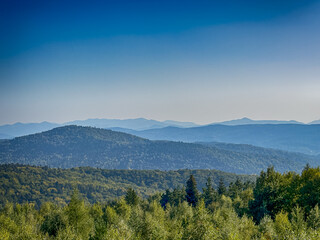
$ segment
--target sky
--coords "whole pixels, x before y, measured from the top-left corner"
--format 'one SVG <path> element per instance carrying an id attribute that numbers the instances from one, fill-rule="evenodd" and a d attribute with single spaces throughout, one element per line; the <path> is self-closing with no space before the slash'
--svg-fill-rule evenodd
<path id="1" fill-rule="evenodd" d="M 320 0 L 240 0 L 217 1 L 213 0 L 181 1 L 170 0 L 138 1 L 109 0 L 103 1 L 32 1 L 0 0 L 0 124 L 20 122 L 64 122 L 77 119 L 98 118 L 144 118 L 162 120 L 192 121 L 203 124 L 245 117 L 256 119 L 298 120 L 304 122 L 320 119 Z"/>

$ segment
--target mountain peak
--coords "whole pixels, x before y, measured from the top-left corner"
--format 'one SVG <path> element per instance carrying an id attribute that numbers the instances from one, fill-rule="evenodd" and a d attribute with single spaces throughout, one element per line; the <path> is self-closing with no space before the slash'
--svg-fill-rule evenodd
<path id="1" fill-rule="evenodd" d="M 85 141 L 115 141 L 119 143 L 128 143 L 137 141 L 140 142 L 149 141 L 142 138 L 136 136 L 121 132 L 114 131 L 112 130 L 93 127 L 72 125 L 66 125 L 68 126 L 63 126 L 52 129 L 42 133 L 34 134 L 40 136 L 45 136 L 49 138 L 60 138 L 61 136 L 68 140 L 77 139 L 81 139 Z"/>
<path id="2" fill-rule="evenodd" d="M 231 125 L 241 125 L 258 124 L 303 124 L 303 123 L 293 120 L 286 121 L 278 120 L 253 120 L 247 117 L 244 117 L 240 119 L 236 119 L 222 122 L 212 123 L 214 124 Z"/>

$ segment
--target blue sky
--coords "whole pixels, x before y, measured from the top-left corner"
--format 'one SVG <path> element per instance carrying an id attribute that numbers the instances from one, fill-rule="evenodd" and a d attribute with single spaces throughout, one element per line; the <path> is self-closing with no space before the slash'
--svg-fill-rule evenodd
<path id="1" fill-rule="evenodd" d="M 128 118 L 143 117 L 161 120 L 169 119 L 207 123 L 247 116 L 256 119 L 293 119 L 306 122 L 320 118 L 320 1 L 310 0 L 208 1 L 125 1 L 118 0 L 102 1 L 25 1 L 1 0 L 0 5 L 0 113 L 0 123 L 53 121 L 62 122 L 76 119 L 97 118 Z"/>

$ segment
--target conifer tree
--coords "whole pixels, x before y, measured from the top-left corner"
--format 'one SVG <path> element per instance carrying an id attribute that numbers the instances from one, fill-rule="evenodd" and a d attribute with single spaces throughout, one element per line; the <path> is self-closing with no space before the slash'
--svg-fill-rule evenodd
<path id="1" fill-rule="evenodd" d="M 135 191 L 131 188 L 128 188 L 125 198 L 125 199 L 127 203 L 128 204 L 132 206 L 136 206 L 138 204 L 139 200 L 139 198 Z"/>
<path id="2" fill-rule="evenodd" d="M 310 213 L 307 219 L 307 223 L 309 228 L 316 230 L 320 229 L 320 213 L 318 205 L 316 205 L 310 212 Z"/>
<path id="3" fill-rule="evenodd" d="M 160 203 L 163 208 L 165 208 L 167 203 L 169 202 L 171 193 L 169 189 L 166 189 L 166 192 L 163 194 L 162 194 L 161 198 Z"/>
<path id="4" fill-rule="evenodd" d="M 218 188 L 218 194 L 221 195 L 226 195 L 227 190 L 225 185 L 224 183 L 224 179 L 222 178 L 220 178 Z"/>
<path id="5" fill-rule="evenodd" d="M 213 187 L 212 186 L 212 182 L 210 176 L 207 180 L 206 184 L 206 188 L 203 188 L 203 197 L 205 204 L 205 206 L 207 206 L 211 204 L 215 199 L 216 193 Z"/>
<path id="6" fill-rule="evenodd" d="M 192 174 L 186 184 L 186 196 L 187 202 L 193 206 L 193 207 L 196 206 L 199 198 L 199 196 L 197 188 L 197 184 L 195 179 Z"/>

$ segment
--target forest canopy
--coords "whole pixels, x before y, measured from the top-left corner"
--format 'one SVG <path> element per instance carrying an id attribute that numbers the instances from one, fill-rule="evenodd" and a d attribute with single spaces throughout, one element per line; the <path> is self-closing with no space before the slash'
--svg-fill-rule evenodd
<path id="1" fill-rule="evenodd" d="M 183 186 L 192 173 L 197 179 L 199 190 L 201 190 L 205 185 L 207 178 L 211 178 L 215 188 L 222 177 L 227 185 L 238 178 L 244 181 L 255 181 L 256 175 L 239 175 L 223 172 L 216 170 L 184 170 L 170 171 L 148 170 L 114 170 L 100 169 L 89 167 L 83 167 L 68 169 L 63 169 L 10 164 L 5 165 L 0 165 L 0 206 L 5 204 L 7 201 L 20 204 L 25 202 L 34 203 L 38 208 L 43 202 L 50 201 L 59 204 L 64 205 L 69 201 L 73 190 L 78 189 L 81 196 L 87 201 L 91 203 L 108 201 L 125 195 L 128 188 L 133 188 L 142 198 L 159 192 L 163 192 L 167 189 L 172 189 Z"/>
<path id="2" fill-rule="evenodd" d="M 209 239 L 319 239 L 320 233 L 320 214 L 318 206 L 320 202 L 320 169 L 306 166 L 301 174 L 290 172 L 282 174 L 277 172 L 272 168 L 262 171 L 256 182 L 243 182 L 238 178 L 226 185 L 224 179 L 221 177 L 217 188 L 213 187 L 211 177 L 207 179 L 204 187 L 199 191 L 197 187 L 197 178 L 191 173 L 183 186 L 156 193 L 146 198 L 141 198 L 134 188 L 127 188 L 125 196 L 104 203 L 96 202 L 91 204 L 84 200 L 78 190 L 74 190 L 68 203 L 64 206 L 50 202 L 43 203 L 38 210 L 33 203 L 18 204 L 8 203 L 0 209 L 0 239 L 7 239 Z"/>

